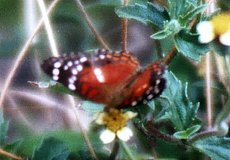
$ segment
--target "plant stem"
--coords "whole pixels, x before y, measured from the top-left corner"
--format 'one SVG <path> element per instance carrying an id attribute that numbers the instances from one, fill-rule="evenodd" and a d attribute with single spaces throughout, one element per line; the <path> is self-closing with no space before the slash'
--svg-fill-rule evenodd
<path id="1" fill-rule="evenodd" d="M 97 31 L 93 25 L 93 24 L 90 19 L 85 10 L 83 5 L 82 4 L 80 0 L 76 0 L 77 3 L 83 15 L 83 16 L 91 30 L 94 34 L 103 47 L 104 49 L 109 50 L 110 50 L 110 49 L 103 39 Z"/>
<path id="2" fill-rule="evenodd" d="M 173 46 L 173 47 L 167 55 L 163 60 L 164 64 L 166 64 L 166 65 L 170 63 L 173 58 L 177 55 L 177 50 L 175 46 Z"/>
<path id="3" fill-rule="evenodd" d="M 151 131 L 151 133 L 152 133 L 157 137 L 166 141 L 170 141 L 169 142 L 181 144 L 181 143 L 180 139 L 174 137 L 169 135 L 167 135 L 161 132 L 155 128 L 153 126 L 151 121 L 148 121 L 146 126 L 149 131 Z"/>
<path id="4" fill-rule="evenodd" d="M 188 139 L 187 143 L 190 144 L 198 140 L 203 139 L 208 137 L 217 135 L 219 133 L 216 131 L 207 131 L 203 132 L 196 134 Z"/>
<path id="5" fill-rule="evenodd" d="M 127 159 L 131 160 L 135 160 L 135 159 L 127 146 L 125 142 L 121 141 L 119 142 L 121 143 L 124 150 L 129 158 Z"/>
<path id="6" fill-rule="evenodd" d="M 24 160 L 22 158 L 15 155 L 11 153 L 5 151 L 1 149 L 0 150 L 0 154 L 8 157 L 16 160 Z"/>
<path id="7" fill-rule="evenodd" d="M 229 115 L 230 111 L 230 106 L 229 108 L 230 104 L 230 96 L 229 96 L 227 101 L 224 107 L 219 115 L 217 116 L 216 121 L 216 125 L 219 126 L 220 126 L 221 122 L 225 120 Z M 226 56 L 222 57 L 224 58 L 224 63 L 225 71 L 227 78 L 228 82 L 228 86 L 230 86 L 230 75 L 229 66 L 227 61 L 227 57 Z"/>
<path id="8" fill-rule="evenodd" d="M 227 78 L 228 82 L 228 86 L 230 86 L 230 77 L 229 64 L 228 64 L 226 55 L 223 56 L 224 60 L 224 65 Z"/>
<path id="9" fill-rule="evenodd" d="M 211 56 L 209 51 L 206 55 L 205 60 L 206 58 L 206 73 L 205 77 L 206 87 L 206 95 L 207 107 L 206 105 L 207 109 L 207 116 L 208 128 L 211 129 L 212 127 L 212 97 L 213 99 L 212 95 L 211 80 L 212 79 L 211 76 L 212 73 L 211 72 L 212 68 L 211 70 Z"/>
<path id="10" fill-rule="evenodd" d="M 53 56 L 58 57 L 59 55 L 59 53 L 58 53 L 55 41 L 51 27 L 49 19 L 47 15 L 45 5 L 43 0 L 38 0 L 38 2 L 40 9 L 41 10 L 44 21 L 44 23 L 47 33 L 49 39 L 50 45 L 53 55 Z"/>
<path id="11" fill-rule="evenodd" d="M 86 142 L 86 143 L 91 155 L 93 156 L 95 160 L 99 160 L 98 159 L 94 150 L 91 144 L 88 136 L 85 129 L 84 128 L 81 120 L 80 119 L 79 113 L 75 105 L 75 101 L 73 96 L 70 95 L 68 96 L 71 104 L 71 106 L 75 114 L 76 119 L 79 127 Z"/>
<path id="12" fill-rule="evenodd" d="M 118 139 L 115 139 L 115 141 L 112 151 L 110 155 L 109 160 L 114 160 L 116 157 L 119 150 L 120 146 Z"/>
<path id="13" fill-rule="evenodd" d="M 127 36 L 128 28 L 127 30 L 128 26 L 128 19 L 123 19 L 122 30 L 122 51 L 124 51 L 124 53 L 127 49 Z M 129 1 L 130 0 L 124 0 L 124 4 L 122 5 L 127 6 L 129 2 Z"/>

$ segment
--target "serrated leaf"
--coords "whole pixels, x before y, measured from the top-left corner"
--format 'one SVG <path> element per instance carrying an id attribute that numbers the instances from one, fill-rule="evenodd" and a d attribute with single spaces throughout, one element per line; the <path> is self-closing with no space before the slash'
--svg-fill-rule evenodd
<path id="1" fill-rule="evenodd" d="M 148 6 L 138 4 L 122 7 L 121 7 L 116 10 L 116 14 L 120 17 L 124 18 L 137 20 L 145 24 L 151 24 L 156 26 L 160 28 L 163 28 L 164 24 L 164 20 L 165 21 L 170 19 L 168 14 L 166 10 L 162 10 L 158 8 L 153 4 L 148 2 L 147 5 Z"/>
<path id="2" fill-rule="evenodd" d="M 208 44 L 200 44 L 198 41 L 198 35 L 195 35 L 188 32 L 188 30 L 184 29 L 174 36 L 174 39 L 175 45 L 178 51 L 182 53 L 184 55 L 195 60 L 199 61 L 200 59 L 200 55 L 204 55 L 206 53 L 210 50 L 210 48 Z"/>
<path id="3" fill-rule="evenodd" d="M 179 32 L 181 28 L 180 25 L 177 20 L 171 20 L 170 23 L 169 21 L 165 27 L 165 29 L 158 32 L 150 36 L 151 38 L 156 39 L 163 39 L 172 34 L 178 33 Z"/>
<path id="4" fill-rule="evenodd" d="M 187 11 L 190 6 L 190 3 L 186 0 L 171 0 L 167 1 L 169 2 L 169 14 L 172 20 L 173 19 L 178 19 L 180 15 L 184 15 Z"/>
<path id="5" fill-rule="evenodd" d="M 187 83 L 184 85 L 181 84 L 181 83 L 172 72 L 168 72 L 170 73 L 165 74 L 168 84 L 166 89 L 161 96 L 167 99 L 169 99 L 168 100 L 170 104 L 169 111 L 166 113 L 171 121 L 174 125 L 177 130 L 180 131 L 186 130 L 192 123 L 196 115 L 197 111 L 199 107 L 199 103 L 193 104 L 189 99 L 187 93 Z"/>
<path id="6" fill-rule="evenodd" d="M 181 139 L 187 139 L 192 135 L 198 131 L 201 127 L 201 125 L 195 125 L 191 127 L 184 131 L 179 131 L 175 133 L 174 134 L 175 137 Z"/>
<path id="7" fill-rule="evenodd" d="M 32 160 L 63 160 L 67 158 L 67 157 L 70 153 L 70 149 L 68 147 L 64 142 L 53 137 L 49 137 L 51 138 L 45 138 L 40 148 L 36 149 L 33 155 Z"/>
<path id="8" fill-rule="evenodd" d="M 173 33 L 173 32 L 168 29 L 163 29 L 165 30 L 162 30 L 158 32 L 157 32 L 149 37 L 153 38 L 151 39 L 159 39 L 157 40 L 163 39 L 167 37 Z"/>
<path id="9" fill-rule="evenodd" d="M 148 2 L 147 5 L 147 12 L 148 10 L 147 14 L 148 14 L 147 22 L 149 25 L 149 23 L 159 27 L 159 28 L 163 28 L 164 27 L 164 23 L 165 21 L 169 21 L 170 19 L 168 12 L 166 10 L 162 10 L 154 5 L 153 3 Z"/>
<path id="10" fill-rule="evenodd" d="M 230 158 L 230 138 L 220 137 L 221 138 L 213 136 L 208 138 L 199 140 L 193 143 L 192 146 L 198 150 L 206 155 L 210 156 L 212 160 L 229 160 Z"/>
<path id="11" fill-rule="evenodd" d="M 208 7 L 210 5 L 201 5 L 197 7 L 188 12 L 184 15 L 179 17 L 178 20 L 181 26 L 186 26 L 187 23 L 191 20 L 198 14 Z"/>
<path id="12" fill-rule="evenodd" d="M 59 83 L 55 81 L 45 82 L 29 81 L 27 82 L 34 86 L 44 89 L 48 89 L 58 92 L 71 95 L 77 97 L 77 95 L 73 92 L 71 91 L 60 83 Z"/>

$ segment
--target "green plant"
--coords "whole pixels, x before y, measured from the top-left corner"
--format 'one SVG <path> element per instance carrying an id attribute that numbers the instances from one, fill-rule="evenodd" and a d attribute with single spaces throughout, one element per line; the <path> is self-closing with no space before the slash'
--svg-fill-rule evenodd
<path id="1" fill-rule="evenodd" d="M 125 0 L 125 6 L 119 1 L 110 0 L 92 1 L 84 1 L 85 9 L 79 1 L 61 1 L 55 0 L 48 11 L 51 26 L 56 29 L 50 30 L 47 19 L 44 18 L 47 31 L 53 31 L 55 36 L 47 38 L 45 30 L 41 29 L 43 21 L 41 21 L 22 49 L 16 61 L 10 70 L 2 89 L 0 103 L 2 110 L 0 120 L 0 140 L 2 159 L 9 157 L 16 159 L 42 159 L 46 160 L 59 159 L 145 159 L 152 157 L 159 159 L 203 159 L 207 156 L 215 160 L 225 160 L 230 159 L 230 141 L 228 132 L 229 116 L 229 86 L 230 82 L 229 61 L 229 47 L 218 42 L 219 34 L 212 42 L 202 43 L 199 39 L 199 35 L 195 27 L 202 21 L 210 21 L 218 13 L 204 14 L 204 10 L 209 10 L 210 4 L 203 4 L 198 0 L 168 0 L 166 4 L 158 2 L 152 2 L 145 0 L 133 0 L 129 2 Z M 32 71 L 39 73 L 30 77 L 30 84 L 24 84 L 25 90 L 19 90 L 18 83 L 14 85 L 18 90 L 8 88 L 26 52 L 30 54 L 25 58 L 28 62 L 36 54 L 40 62 L 47 57 L 46 53 L 51 53 L 49 45 L 53 55 L 58 56 L 58 52 L 85 51 L 90 53 L 97 48 L 116 50 L 129 50 L 135 53 L 139 52 L 138 58 L 143 60 L 143 66 L 156 60 L 163 60 L 164 64 L 168 66 L 168 72 L 163 75 L 167 82 L 167 86 L 161 96 L 144 105 L 140 105 L 124 110 L 138 113 L 138 116 L 132 119 L 132 128 L 135 138 L 128 143 L 115 139 L 112 146 L 106 145 L 110 150 L 105 150 L 99 134 L 101 127 L 93 123 L 88 123 L 86 130 L 82 123 L 91 120 L 95 113 L 102 111 L 105 106 L 74 98 L 68 94 L 75 95 L 60 84 L 52 81 L 47 82 L 50 78 L 41 73 L 40 68 Z M 11 21 L 16 21 L 19 15 L 15 15 L 10 19 L 4 19 L 5 25 L 18 31 L 16 40 L 1 44 L 2 56 L 10 58 L 14 54 L 8 54 L 18 50 L 17 46 L 23 46 L 22 38 L 27 29 L 21 31 L 18 26 L 11 26 Z M 19 2 L 11 1 L 0 1 L 1 5 L 6 8 L 11 6 L 16 7 Z M 125 19 L 122 30 L 116 28 L 121 28 L 121 19 Z M 219 1 L 221 7 L 228 2 Z M 131 27 L 127 29 L 127 18 Z M 56 41 L 59 47 L 55 47 L 54 39 Z M 147 45 L 141 44 L 143 40 Z M 32 60 L 33 64 L 38 62 Z M 14 9 L 19 12 L 19 8 Z M 140 33 L 145 33 L 140 37 Z M 52 90 L 59 91 L 54 93 Z M 224 8 L 225 12 L 229 10 Z M 33 77 L 42 77 L 42 79 Z"/>

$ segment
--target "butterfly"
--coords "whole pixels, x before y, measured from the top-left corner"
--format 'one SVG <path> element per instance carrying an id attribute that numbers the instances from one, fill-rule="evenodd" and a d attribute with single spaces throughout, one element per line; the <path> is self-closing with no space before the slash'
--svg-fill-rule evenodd
<path id="1" fill-rule="evenodd" d="M 157 61 L 150 64 L 146 69 L 142 71 L 139 61 L 131 53 L 123 52 L 124 51 L 118 52 L 100 49 L 93 52 L 92 56 L 87 56 L 84 54 L 71 54 L 59 57 L 51 57 L 46 60 L 44 60 L 41 66 L 45 73 L 52 77 L 53 80 L 59 82 L 75 93 L 83 99 L 98 103 L 105 104 L 109 108 L 114 108 L 119 109 L 137 105 L 142 103 L 145 104 L 149 101 L 159 96 L 165 88 L 166 84 L 166 80 L 162 76 L 167 68 L 162 61 Z"/>

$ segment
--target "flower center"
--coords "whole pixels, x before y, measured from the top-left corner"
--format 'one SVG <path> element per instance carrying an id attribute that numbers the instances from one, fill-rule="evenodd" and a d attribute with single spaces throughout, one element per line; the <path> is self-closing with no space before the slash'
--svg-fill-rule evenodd
<path id="1" fill-rule="evenodd" d="M 225 33 L 230 30 L 230 13 L 222 13 L 218 15 L 213 17 L 211 20 L 211 21 L 213 25 L 215 34 L 220 35 Z"/>
<path id="2" fill-rule="evenodd" d="M 104 117 L 103 121 L 106 123 L 107 128 L 113 132 L 116 132 L 122 128 L 126 125 L 127 119 L 125 117 L 123 112 L 119 110 L 115 110 L 110 113 L 108 113 L 108 115 Z"/>

